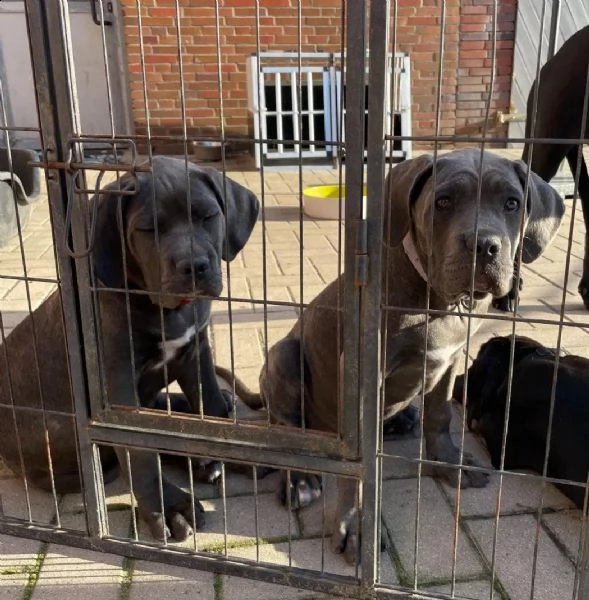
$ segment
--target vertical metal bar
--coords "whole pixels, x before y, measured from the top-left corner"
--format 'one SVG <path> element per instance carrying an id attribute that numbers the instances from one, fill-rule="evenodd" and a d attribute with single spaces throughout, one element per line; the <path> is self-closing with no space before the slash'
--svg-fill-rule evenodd
<path id="1" fill-rule="evenodd" d="M 260 71 L 259 78 L 260 92 L 259 96 L 260 100 L 260 113 L 262 117 L 261 120 L 261 138 L 263 141 L 261 145 L 262 149 L 261 158 L 261 165 L 268 152 L 268 146 L 267 141 L 268 137 L 267 133 L 268 125 L 267 121 L 268 117 L 267 113 L 266 96 L 264 81 L 264 75 L 262 71 Z"/>
<path id="2" fill-rule="evenodd" d="M 355 243 L 356 226 L 362 215 L 363 177 L 365 81 L 366 77 L 365 60 L 366 26 L 366 12 L 367 4 L 365 0 L 358 0 L 347 5 L 348 17 L 347 23 L 345 84 L 346 88 L 345 99 L 343 88 L 344 81 L 340 78 L 340 98 L 345 104 L 345 124 L 342 122 L 342 138 L 345 130 L 354 133 L 346 138 L 346 162 L 345 181 L 346 191 L 345 212 L 344 277 L 343 364 L 343 387 L 339 395 L 338 412 L 340 421 L 338 429 L 345 445 L 351 453 L 357 454 L 359 450 L 359 366 L 358 361 L 360 326 L 359 322 L 360 306 L 359 288 L 355 286 L 354 268 L 355 262 Z"/>
<path id="3" fill-rule="evenodd" d="M 217 70 L 217 88 L 219 96 L 219 130 L 221 142 L 222 192 L 224 198 L 227 198 L 227 165 L 226 148 L 225 109 L 222 64 L 221 19 L 218 0 L 215 1 L 215 27 Z M 233 374 L 235 371 L 235 344 L 233 314 L 231 269 L 231 260 L 226 261 L 227 305 L 229 328 L 230 367 Z M 229 231 L 225 227 L 225 248 L 229 249 Z M 231 218 L 229 204 L 227 204 L 227 212 L 225 217 L 228 222 L 231 222 Z M 233 397 L 236 395 L 235 384 L 233 380 L 231 390 Z M 234 424 L 237 419 L 237 412 L 234 410 L 233 417 Z M 178 4 L 178 15 L 180 9 Z M 223 474 L 224 472 L 224 462 L 223 464 Z"/>
<path id="4" fill-rule="evenodd" d="M 307 91 L 309 128 L 309 140 L 310 144 L 309 148 L 311 152 L 315 152 L 316 147 L 315 142 L 314 111 L 314 98 L 313 94 L 314 90 L 313 85 L 313 72 L 308 70 L 307 75 Z"/>
<path id="5" fill-rule="evenodd" d="M 267 373 L 268 365 L 268 272 L 267 263 L 268 253 L 267 249 L 266 212 L 265 177 L 263 159 L 259 164 L 260 176 L 260 208 L 262 247 L 262 272 L 263 294 L 263 345 L 264 367 Z M 265 107 L 265 98 L 262 71 L 258 71 L 261 63 L 260 31 L 261 27 L 260 14 L 260 2 L 256 0 L 255 7 L 256 64 L 257 98 L 264 98 L 263 106 Z M 257 119 L 258 129 L 266 140 L 266 115 L 262 116 L 262 101 L 259 99 Z M 271 399 L 266 397 L 267 426 L 271 425 Z M 260 140 L 255 140 L 255 148 L 265 148 Z M 260 151 L 261 158 L 265 157 L 265 151 Z"/>
<path id="6" fill-rule="evenodd" d="M 41 3 L 35 0 L 24 0 L 35 84 L 35 89 L 43 146 L 47 158 L 59 161 L 68 160 L 68 140 L 73 134 L 77 115 L 73 107 L 75 103 L 70 94 L 72 56 L 64 30 L 63 11 L 68 9 L 62 2 Z M 87 268 L 74 266 L 72 261 L 63 253 L 58 253 L 62 305 L 65 316 L 64 323 L 72 389 L 75 401 L 77 434 L 85 505 L 88 509 L 87 522 L 90 535 L 100 536 L 105 527 L 104 507 L 98 501 L 98 482 L 95 476 L 96 467 L 87 428 L 88 387 L 81 348 L 82 330 L 80 320 L 80 303 L 76 294 L 75 273 L 82 269 L 87 280 Z M 55 239 L 63 239 L 65 235 L 65 202 L 67 198 L 67 180 L 65 172 L 54 169 L 46 169 L 47 190 Z"/>
<path id="7" fill-rule="evenodd" d="M 584 504 L 582 514 L 582 524 L 576 563 L 575 578 L 575 584 L 574 589 L 576 593 L 573 600 L 589 600 L 589 530 L 588 525 L 589 495 L 589 474 L 586 480 Z"/>
<path id="8" fill-rule="evenodd" d="M 556 51 L 556 45 L 560 26 L 561 6 L 561 0 L 552 0 L 552 6 L 551 21 L 547 54 L 547 61 L 553 57 Z"/>
<path id="9" fill-rule="evenodd" d="M 302 94 L 302 85 L 303 81 L 302 70 L 302 7 L 301 0 L 297 1 L 297 46 L 298 54 L 297 58 L 296 97 L 296 111 L 293 111 L 293 119 L 296 115 L 295 138 L 299 141 L 297 150 L 298 160 L 298 188 L 299 210 L 299 308 L 300 331 L 304 331 L 304 321 L 305 317 L 304 310 L 304 275 L 305 271 L 304 254 L 304 222 L 303 199 L 303 164 L 302 160 L 303 148 Z M 301 429 L 305 430 L 306 425 L 305 402 L 305 369 L 304 344 L 300 344 L 299 358 L 300 362 L 300 421 Z"/>
<path id="10" fill-rule="evenodd" d="M 283 130 L 283 117 L 282 94 L 282 81 L 280 72 L 276 72 L 274 77 L 275 79 L 276 111 L 277 130 L 278 148 L 278 154 L 284 154 L 284 145 L 283 141 L 284 137 Z"/>
<path id="11" fill-rule="evenodd" d="M 400 80 L 400 88 L 399 92 L 400 98 L 401 126 L 401 134 L 406 137 L 401 140 L 402 148 L 406 159 L 412 158 L 412 141 L 409 139 L 412 135 L 411 104 L 411 77 L 410 60 L 409 56 L 404 56 L 403 61 L 402 74 Z"/>
<path id="12" fill-rule="evenodd" d="M 361 410 L 361 453 L 363 461 L 362 502 L 362 531 L 361 548 L 362 582 L 369 589 L 378 578 L 379 564 L 380 499 L 382 458 L 377 456 L 380 443 L 382 425 L 379 404 L 373 400 L 379 397 L 380 374 L 381 296 L 381 257 L 383 212 L 385 156 L 385 130 L 387 86 L 387 58 L 389 39 L 389 0 L 371 0 L 370 17 L 369 45 L 370 49 L 369 72 L 367 165 L 367 201 L 366 214 L 368 237 L 368 254 L 370 262 L 370 274 L 368 283 L 360 298 L 361 314 L 361 382 L 360 386 Z"/>
<path id="13" fill-rule="evenodd" d="M 292 103 L 292 113 L 293 135 L 293 139 L 295 150 L 298 154 L 301 143 L 299 124 L 299 112 L 300 108 L 298 100 L 298 92 L 297 73 L 293 70 L 290 74 L 290 83 Z"/>

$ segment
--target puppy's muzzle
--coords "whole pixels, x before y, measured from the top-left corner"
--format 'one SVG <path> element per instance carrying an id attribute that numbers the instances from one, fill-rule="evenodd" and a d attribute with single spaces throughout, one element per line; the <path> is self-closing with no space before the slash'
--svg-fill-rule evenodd
<path id="1" fill-rule="evenodd" d="M 193 258 L 193 260 L 189 260 L 181 261 L 177 266 L 178 272 L 189 278 L 192 277 L 192 273 L 194 273 L 195 280 L 198 282 L 206 279 L 211 273 L 211 264 L 208 256 L 204 255 Z"/>
<path id="2" fill-rule="evenodd" d="M 483 268 L 491 264 L 499 259 L 502 247 L 502 241 L 500 237 L 490 232 L 480 231 L 477 236 L 475 232 L 464 235 L 464 244 L 469 252 L 476 255 L 476 261 Z"/>

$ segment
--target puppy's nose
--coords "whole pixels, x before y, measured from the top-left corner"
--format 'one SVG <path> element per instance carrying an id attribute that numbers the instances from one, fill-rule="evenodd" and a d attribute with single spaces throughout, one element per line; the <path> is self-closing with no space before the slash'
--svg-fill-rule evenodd
<path id="1" fill-rule="evenodd" d="M 195 257 L 191 264 L 191 261 L 186 261 L 182 266 L 183 274 L 190 275 L 194 269 L 195 278 L 199 278 L 206 275 L 210 268 L 210 264 L 209 260 L 207 256 L 198 256 L 200 257 Z"/>
<path id="2" fill-rule="evenodd" d="M 497 257 L 500 252 L 502 245 L 501 239 L 499 236 L 480 230 L 477 237 L 473 231 L 473 233 L 465 235 L 464 242 L 468 250 L 473 253 L 476 253 L 477 259 L 480 259 L 484 261 L 490 261 Z M 476 250 L 475 247 L 475 236 L 476 238 Z"/>

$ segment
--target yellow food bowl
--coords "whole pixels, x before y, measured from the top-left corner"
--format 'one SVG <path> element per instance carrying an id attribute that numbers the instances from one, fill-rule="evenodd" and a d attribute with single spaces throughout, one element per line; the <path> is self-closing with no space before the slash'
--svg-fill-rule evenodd
<path id="1" fill-rule="evenodd" d="M 309 217 L 313 218 L 337 220 L 339 217 L 339 206 L 341 200 L 341 217 L 344 218 L 345 212 L 344 206 L 345 196 L 345 185 L 322 185 L 309 187 L 303 190 L 303 211 Z M 363 192 L 363 206 L 365 206 L 365 200 L 367 191 L 365 186 Z"/>

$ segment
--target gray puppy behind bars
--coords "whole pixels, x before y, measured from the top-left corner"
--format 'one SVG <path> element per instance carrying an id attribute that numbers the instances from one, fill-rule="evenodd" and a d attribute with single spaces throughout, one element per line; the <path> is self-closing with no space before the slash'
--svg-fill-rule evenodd
<path id="1" fill-rule="evenodd" d="M 178 382 L 183 393 L 181 410 L 201 411 L 200 385 L 202 385 L 202 410 L 207 416 L 228 417 L 232 400 L 219 389 L 207 334 L 212 298 L 219 296 L 223 287 L 221 260 L 232 261 L 247 242 L 257 220 L 259 201 L 252 192 L 213 169 L 201 168 L 170 157 L 155 156 L 151 173 L 138 172 L 136 181 L 129 173 L 108 187 L 111 191 L 120 188 L 131 195 L 99 194 L 90 201 L 96 205 L 96 235 L 91 257 L 99 288 L 130 288 L 128 307 L 125 293 L 105 290 L 97 293 L 105 381 L 109 404 L 136 406 L 136 396 L 143 407 L 164 408 L 160 391 L 167 383 Z M 26 476 L 28 483 L 59 494 L 80 490 L 80 472 L 60 295 L 57 290 L 10 334 L 0 352 L 0 455 L 15 472 Z M 184 539 L 205 522 L 201 503 L 166 478 L 164 469 L 162 485 L 164 509 L 162 514 L 156 454 L 148 452 L 130 451 L 133 490 L 141 513 L 154 537 Z M 115 477 L 117 462 L 128 481 L 127 458 L 124 449 L 103 448 L 101 454 L 105 482 Z M 12 403 L 19 408 L 13 414 Z"/>
<path id="2" fill-rule="evenodd" d="M 386 328 L 385 400 L 384 417 L 387 423 L 424 392 L 424 432 L 428 459 L 454 465 L 459 462 L 459 451 L 450 438 L 449 426 L 451 418 L 450 399 L 467 338 L 468 308 L 475 314 L 486 314 L 492 298 L 503 296 L 511 286 L 516 250 L 522 242 L 524 263 L 536 260 L 555 236 L 564 212 L 564 202 L 548 184 L 530 172 L 528 199 L 524 201 L 527 165 L 485 152 L 481 168 L 481 150 L 465 149 L 440 156 L 437 160 L 435 189 L 433 156 L 425 155 L 402 163 L 389 173 L 385 203 L 383 290 L 382 304 L 401 310 L 386 310 L 383 324 Z M 252 408 L 269 407 L 272 422 L 301 427 L 301 345 L 304 357 L 304 419 L 306 428 L 338 432 L 338 377 L 342 372 L 342 358 L 336 351 L 343 346 L 341 319 L 337 318 L 338 289 L 344 282 L 338 278 L 313 300 L 287 336 L 272 347 L 260 376 L 260 394 L 252 393 L 238 380 L 235 389 L 242 400 Z M 335 552 L 344 553 L 348 562 L 356 562 L 360 535 L 355 480 L 341 478 L 338 484 L 338 499 L 332 543 Z M 304 473 L 291 473 L 290 488 L 280 491 L 284 503 L 298 509 L 321 495 L 320 478 Z M 489 479 L 486 472 L 465 469 L 460 480 L 463 487 L 483 487 Z M 431 266 L 430 308 L 451 313 L 426 315 L 402 309 L 426 309 L 428 258 Z M 458 483 L 458 469 L 440 466 L 439 470 L 455 487 Z M 477 232 L 475 226 L 479 169 L 483 178 Z M 476 255 L 472 301 L 470 292 L 472 262 Z M 425 389 L 421 389 L 424 358 L 426 366 Z M 216 371 L 229 380 L 232 375 L 222 368 Z M 475 465 L 471 457 L 465 454 L 464 465 Z M 520 241 L 520 222 L 524 218 L 524 236 Z M 471 331 L 475 332 L 480 320 L 474 320 Z"/>

